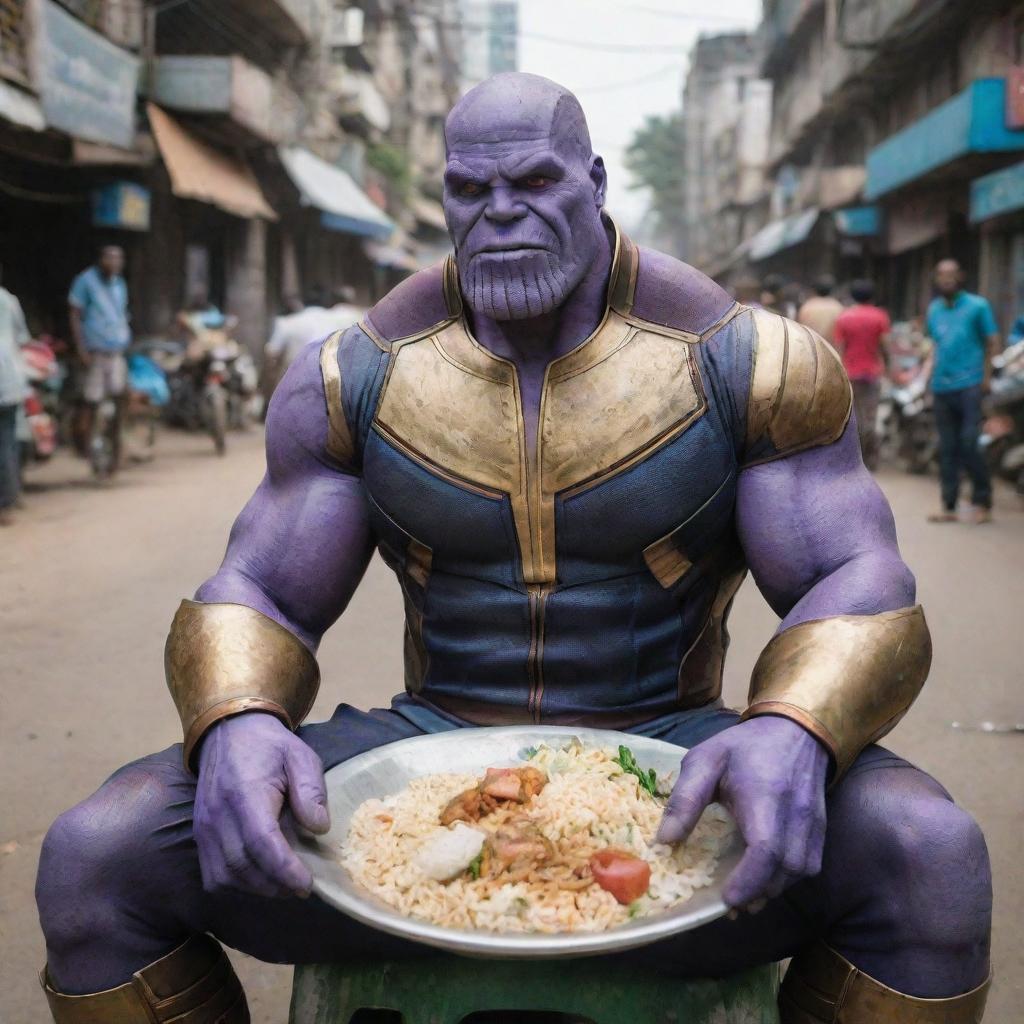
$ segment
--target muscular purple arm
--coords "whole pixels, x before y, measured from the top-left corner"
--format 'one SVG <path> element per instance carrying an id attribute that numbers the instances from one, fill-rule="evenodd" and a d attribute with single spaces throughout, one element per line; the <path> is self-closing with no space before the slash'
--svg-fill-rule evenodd
<path id="1" fill-rule="evenodd" d="M 893 515 L 884 495 L 862 462 L 853 418 L 841 438 L 834 444 L 746 470 L 740 475 L 737 504 L 737 524 L 747 560 L 761 593 L 782 619 L 780 631 L 805 621 L 840 615 L 871 615 L 915 604 L 915 580 L 899 554 Z"/>
<path id="2" fill-rule="evenodd" d="M 280 383 L 269 408 L 266 429 L 267 474 L 235 522 L 224 561 L 217 573 L 197 590 L 197 601 L 241 603 L 257 610 L 285 626 L 314 652 L 322 635 L 341 614 L 364 573 L 373 550 L 362 483 L 356 477 L 342 473 L 325 460 L 327 420 L 319 362 L 319 345 L 307 346 Z"/>
<path id="3" fill-rule="evenodd" d="M 199 601 L 239 603 L 255 609 L 286 627 L 314 652 L 324 632 L 342 613 L 365 571 L 373 548 L 362 482 L 330 465 L 324 456 L 327 420 L 317 344 L 306 348 L 285 375 L 271 402 L 266 425 L 267 473 L 235 523 L 222 567 L 195 594 Z M 323 832 L 330 826 L 321 764 L 311 749 L 270 714 L 250 713 L 223 720 L 209 731 L 200 748 L 194 830 L 206 889 L 239 888 L 270 896 L 308 893 L 312 879 L 283 837 L 278 821 L 286 802 L 299 822 L 312 831 Z"/>
<path id="4" fill-rule="evenodd" d="M 863 464 L 853 419 L 838 442 L 750 469 L 740 475 L 737 504 L 738 531 L 756 583 L 782 621 L 780 630 L 814 619 L 851 614 L 875 614 L 913 605 L 916 585 L 898 550 L 893 515 L 883 495 Z M 665 842 L 685 839 L 710 801 L 718 799 L 732 810 L 748 848 L 727 882 L 722 895 L 730 906 L 755 906 L 760 899 L 774 896 L 800 878 L 820 872 L 826 825 L 825 788 L 830 756 L 820 742 L 800 725 L 783 717 L 755 717 L 703 743 L 685 758 L 658 836 Z"/>

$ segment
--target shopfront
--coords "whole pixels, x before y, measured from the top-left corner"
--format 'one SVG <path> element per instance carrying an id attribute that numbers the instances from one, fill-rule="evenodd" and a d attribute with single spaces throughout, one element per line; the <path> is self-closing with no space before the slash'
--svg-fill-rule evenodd
<path id="1" fill-rule="evenodd" d="M 971 221 L 981 234 L 981 289 L 992 303 L 1001 329 L 1006 335 L 1017 319 L 1024 314 L 1024 162 L 975 180 L 971 187 Z"/>

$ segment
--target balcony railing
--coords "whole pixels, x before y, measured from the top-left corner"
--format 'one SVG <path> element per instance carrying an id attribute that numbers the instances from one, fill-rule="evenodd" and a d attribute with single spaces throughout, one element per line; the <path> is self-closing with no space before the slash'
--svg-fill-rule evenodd
<path id="1" fill-rule="evenodd" d="M 302 102 L 289 88 L 238 56 L 165 56 L 154 59 L 150 77 L 150 95 L 155 102 L 170 109 L 188 113 L 224 116 L 260 140 L 276 144 L 295 140 L 302 125 Z"/>

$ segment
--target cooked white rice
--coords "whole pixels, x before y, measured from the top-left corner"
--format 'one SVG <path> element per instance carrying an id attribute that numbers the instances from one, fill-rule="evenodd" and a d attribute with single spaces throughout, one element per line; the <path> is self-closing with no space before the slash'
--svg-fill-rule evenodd
<path id="1" fill-rule="evenodd" d="M 645 859 L 652 869 L 648 894 L 626 907 L 595 883 L 579 891 L 562 888 L 570 869 L 534 869 L 524 880 L 460 876 L 446 883 L 430 879 L 416 863 L 419 847 L 445 829 L 438 817 L 451 799 L 478 784 L 479 776 L 467 774 L 434 774 L 413 780 L 401 793 L 383 800 L 370 799 L 357 808 L 341 850 L 341 861 L 356 881 L 399 912 L 447 927 L 507 932 L 602 931 L 634 918 L 656 914 L 688 900 L 696 890 L 709 885 L 720 853 L 734 826 L 717 804 L 707 809 L 687 843 L 675 847 L 653 843 L 665 802 L 651 797 L 632 774 L 624 774 L 612 751 L 573 744 L 561 751 L 541 746 L 527 763 L 546 771 L 550 782 L 519 813 L 525 812 L 555 848 L 557 860 L 566 864 L 586 863 L 592 854 L 611 846 Z M 473 827 L 489 830 L 487 817 Z M 659 789 L 669 789 L 669 780 L 659 780 Z"/>

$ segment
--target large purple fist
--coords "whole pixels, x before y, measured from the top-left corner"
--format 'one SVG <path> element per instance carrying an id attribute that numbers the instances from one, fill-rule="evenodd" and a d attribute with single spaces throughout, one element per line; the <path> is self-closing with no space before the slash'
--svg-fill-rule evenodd
<path id="1" fill-rule="evenodd" d="M 200 751 L 198 784 L 195 803 L 194 828 L 204 886 L 208 892 L 229 887 L 271 897 L 308 896 L 312 883 L 311 874 L 289 847 L 278 822 L 286 801 L 297 821 L 312 832 L 323 833 L 330 827 L 322 765 L 317 755 L 274 716 L 256 711 L 222 720 L 205 736 Z"/>
<path id="2" fill-rule="evenodd" d="M 748 907 L 767 897 L 774 897 L 800 878 L 816 875 L 821 869 L 826 823 L 825 788 L 829 759 L 825 747 L 800 725 L 783 717 L 761 716 L 728 729 L 689 751 L 683 760 L 679 777 L 668 803 L 657 838 L 660 842 L 677 843 L 688 837 L 706 806 L 716 800 L 728 808 L 735 818 L 747 847 L 742 859 L 726 881 L 722 896 L 730 907 Z"/>

